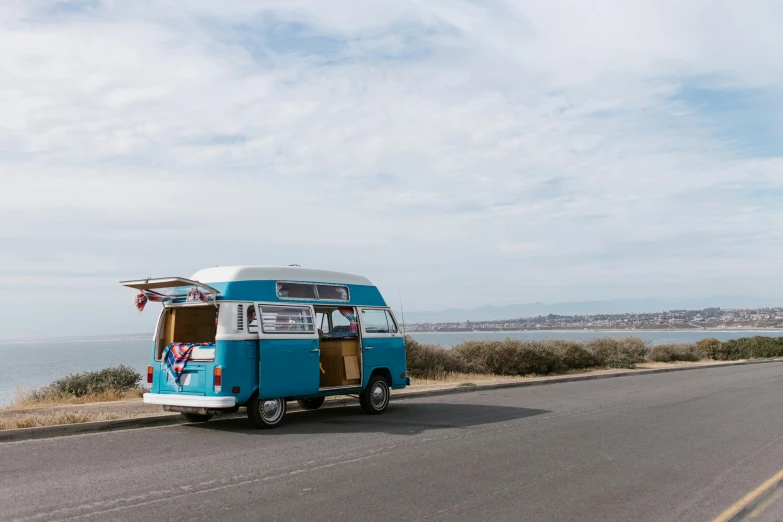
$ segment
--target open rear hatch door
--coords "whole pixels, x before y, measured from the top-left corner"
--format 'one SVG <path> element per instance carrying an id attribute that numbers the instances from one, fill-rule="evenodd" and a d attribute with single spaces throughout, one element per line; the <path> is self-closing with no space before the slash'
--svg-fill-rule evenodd
<path id="1" fill-rule="evenodd" d="M 200 282 L 180 277 L 168 277 L 164 278 L 150 278 L 138 280 L 122 281 L 121 285 L 139 290 L 151 297 L 157 297 L 155 300 L 166 301 L 185 300 L 189 302 L 198 301 L 213 301 L 220 291 L 216 289 Z"/>

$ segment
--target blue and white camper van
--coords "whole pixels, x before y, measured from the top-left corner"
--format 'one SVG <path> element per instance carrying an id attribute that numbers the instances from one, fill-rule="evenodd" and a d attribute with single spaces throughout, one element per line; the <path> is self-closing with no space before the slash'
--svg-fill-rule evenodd
<path id="1" fill-rule="evenodd" d="M 270 428 L 279 425 L 285 414 L 287 401 L 296 400 L 304 409 L 318 409 L 328 395 L 359 394 L 362 409 L 369 414 L 381 414 L 388 406 L 390 389 L 402 389 L 411 382 L 406 373 L 405 343 L 399 324 L 378 290 L 367 278 L 349 274 L 291 266 L 275 267 L 232 266 L 203 269 L 187 279 L 176 277 L 127 281 L 120 284 L 139 290 L 137 305 L 142 309 L 147 300 L 163 303 L 153 339 L 151 363 L 147 371 L 148 393 L 144 393 L 144 403 L 162 405 L 166 410 L 181 412 L 190 422 L 206 422 L 216 413 L 233 412 L 246 405 L 249 418 L 259 427 Z"/>

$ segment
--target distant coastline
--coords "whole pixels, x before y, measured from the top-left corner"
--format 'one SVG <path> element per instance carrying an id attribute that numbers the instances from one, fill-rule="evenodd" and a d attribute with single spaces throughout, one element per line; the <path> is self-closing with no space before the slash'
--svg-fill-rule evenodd
<path id="1" fill-rule="evenodd" d="M 702 332 L 721 332 L 734 333 L 757 332 L 783 332 L 783 328 L 775 327 L 763 328 L 765 327 L 757 327 L 749 328 L 735 327 L 733 328 L 651 328 L 630 329 L 584 328 L 562 329 L 499 329 L 495 330 L 483 329 L 470 330 L 466 329 L 442 330 L 435 331 L 431 330 L 410 330 L 405 333 L 410 334 L 446 334 L 450 335 L 463 333 L 467 334 L 486 333 L 530 333 L 541 332 L 564 333 L 592 332 L 601 333 L 628 333 L 630 334 L 643 332 L 656 333 L 664 332 L 677 333 Z"/>

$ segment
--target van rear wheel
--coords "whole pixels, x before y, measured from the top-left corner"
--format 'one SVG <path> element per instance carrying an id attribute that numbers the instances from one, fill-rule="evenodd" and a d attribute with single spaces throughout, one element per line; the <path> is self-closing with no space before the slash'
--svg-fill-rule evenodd
<path id="1" fill-rule="evenodd" d="M 313 398 L 301 399 L 297 400 L 298 405 L 303 409 L 308 410 L 315 410 L 321 407 L 324 402 L 325 397 L 311 397 Z"/>
<path id="2" fill-rule="evenodd" d="M 370 379 L 366 388 L 360 393 L 360 404 L 365 413 L 370 414 L 379 414 L 384 412 L 388 405 L 390 396 L 388 383 L 381 375 L 373 375 Z"/>
<path id="3" fill-rule="evenodd" d="M 209 421 L 214 415 L 208 414 L 181 413 L 186 421 L 193 423 L 201 423 Z"/>
<path id="4" fill-rule="evenodd" d="M 284 398 L 260 399 L 255 393 L 248 403 L 247 408 L 248 417 L 259 428 L 267 429 L 277 427 L 281 422 L 286 412 L 286 402 Z"/>

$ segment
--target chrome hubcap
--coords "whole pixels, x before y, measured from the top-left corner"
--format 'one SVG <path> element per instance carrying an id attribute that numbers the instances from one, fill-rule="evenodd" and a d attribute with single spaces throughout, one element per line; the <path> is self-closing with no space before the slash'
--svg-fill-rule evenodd
<path id="1" fill-rule="evenodd" d="M 264 420 L 270 423 L 275 423 L 282 414 L 282 410 L 281 403 L 280 399 L 269 399 L 264 401 L 261 405 L 261 409 L 260 413 Z"/>
<path id="2" fill-rule="evenodd" d="M 385 386 L 379 383 L 377 383 L 373 388 L 371 393 L 370 398 L 373 408 L 380 409 L 384 406 L 386 399 L 387 392 Z"/>

